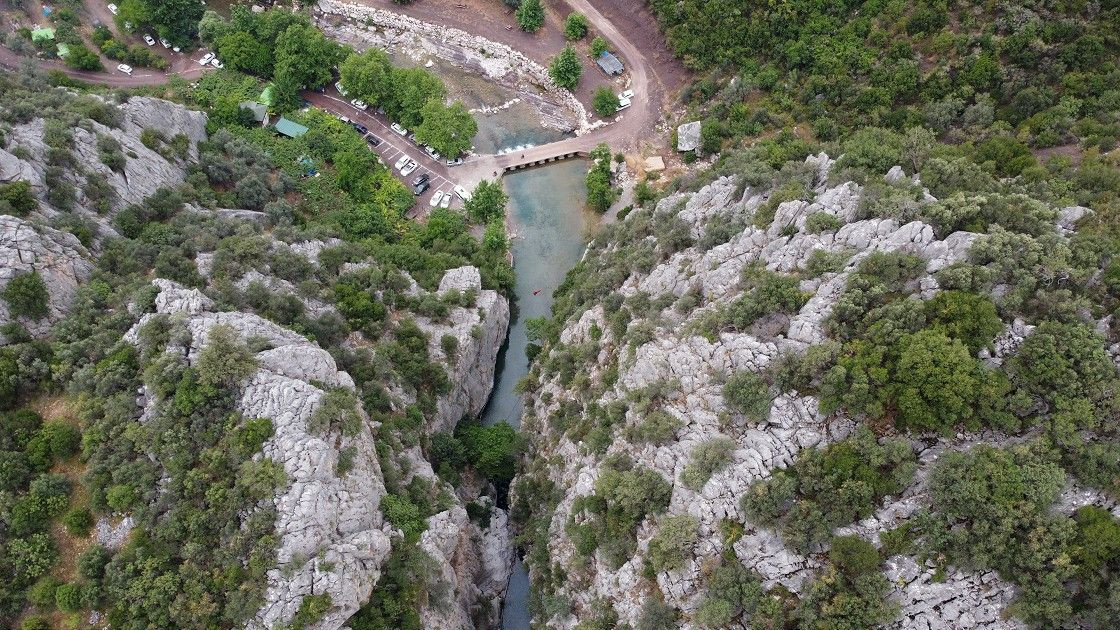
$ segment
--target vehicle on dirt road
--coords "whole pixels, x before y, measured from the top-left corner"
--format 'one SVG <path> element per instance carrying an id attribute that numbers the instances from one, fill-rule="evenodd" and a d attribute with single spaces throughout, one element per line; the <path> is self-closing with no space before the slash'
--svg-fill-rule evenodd
<path id="1" fill-rule="evenodd" d="M 396 162 L 393 167 L 395 171 L 396 170 L 400 171 L 405 165 L 409 160 L 408 155 L 402 155 Z"/>
<path id="2" fill-rule="evenodd" d="M 166 49 L 170 49 L 171 47 L 171 43 L 165 38 L 161 37 L 159 40 L 162 47 Z"/>
<path id="3" fill-rule="evenodd" d="M 207 52 L 203 57 L 199 59 L 198 63 L 202 66 L 206 66 L 216 57 L 214 53 Z"/>
<path id="4" fill-rule="evenodd" d="M 117 5 L 115 4 L 109 3 L 111 4 L 107 4 L 107 8 L 113 15 L 117 15 L 119 10 Z"/>
<path id="5" fill-rule="evenodd" d="M 413 186 L 417 186 L 430 180 L 430 175 L 427 173 L 423 173 L 416 178 L 413 182 Z"/>
<path id="6" fill-rule="evenodd" d="M 413 194 L 416 196 L 421 196 L 430 186 L 430 182 L 425 181 L 415 186 L 414 185 Z"/>
<path id="7" fill-rule="evenodd" d="M 440 203 L 440 207 L 445 209 L 449 208 L 452 200 L 452 196 L 450 193 L 446 193 Z"/>
<path id="8" fill-rule="evenodd" d="M 342 87 L 341 81 L 337 81 L 334 85 L 339 94 L 344 97 L 348 96 L 348 92 Z"/>
<path id="9" fill-rule="evenodd" d="M 216 56 L 211 60 L 210 65 L 216 68 L 220 69 L 224 67 L 224 65 Z"/>
<path id="10" fill-rule="evenodd" d="M 117 70 L 123 73 L 131 76 L 133 69 L 132 67 L 126 64 L 121 63 L 117 65 Z"/>
<path id="11" fill-rule="evenodd" d="M 367 127 L 359 123 L 354 123 L 353 128 L 360 134 L 364 136 L 368 131 Z"/>
<path id="12" fill-rule="evenodd" d="M 456 185 L 453 189 L 456 195 L 460 197 L 464 201 L 470 201 L 471 195 L 465 188 L 460 185 Z"/>
<path id="13" fill-rule="evenodd" d="M 143 35 L 143 39 L 148 46 L 155 46 L 156 40 L 149 34 Z"/>
<path id="14" fill-rule="evenodd" d="M 366 111 L 369 107 L 367 103 L 359 99 L 354 99 L 350 101 L 350 102 L 353 107 L 362 111 Z"/>

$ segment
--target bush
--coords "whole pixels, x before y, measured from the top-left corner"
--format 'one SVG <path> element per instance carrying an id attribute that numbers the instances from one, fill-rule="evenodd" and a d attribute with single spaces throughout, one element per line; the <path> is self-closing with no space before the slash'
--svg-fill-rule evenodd
<path id="1" fill-rule="evenodd" d="M 690 488 L 698 490 L 704 486 L 714 473 L 724 470 L 731 462 L 732 454 L 737 446 L 733 439 L 723 436 L 706 440 L 695 447 L 691 452 L 690 461 L 681 473 L 681 480 Z"/>
<path id="2" fill-rule="evenodd" d="M 517 430 L 505 422 L 499 422 L 487 427 L 475 424 L 467 426 L 462 432 L 461 438 L 466 451 L 468 461 L 483 475 L 495 484 L 508 484 L 512 479 L 516 471 L 516 463 L 520 440 Z"/>
<path id="3" fill-rule="evenodd" d="M 7 184 L 0 184 L 0 214 L 10 213 L 16 216 L 22 217 L 37 209 L 38 203 L 32 192 L 30 183 L 24 180 L 18 180 Z"/>
<path id="4" fill-rule="evenodd" d="M 5 301 L 12 316 L 34 320 L 40 320 L 48 314 L 49 295 L 44 281 L 36 270 L 15 275 L 9 282 L 0 295 Z"/>
<path id="5" fill-rule="evenodd" d="M 52 576 L 48 576 L 42 578 L 29 589 L 27 593 L 27 598 L 30 603 L 40 610 L 45 612 L 55 609 L 56 593 L 58 589 L 63 583 L 58 579 Z"/>
<path id="6" fill-rule="evenodd" d="M 56 604 L 59 610 L 65 612 L 75 612 L 81 609 L 82 591 L 80 586 L 76 584 L 62 584 L 57 589 L 55 593 L 56 599 Z"/>
<path id="7" fill-rule="evenodd" d="M 724 398 L 732 409 L 742 414 L 749 420 L 753 422 L 765 420 L 769 415 L 772 398 L 769 387 L 760 375 L 745 371 L 737 371 L 729 377 L 723 387 L 722 393 Z"/>
<path id="8" fill-rule="evenodd" d="M 1077 398 L 1087 400 L 1097 409 L 1098 417 L 1108 412 L 1117 393 L 1118 377 L 1115 364 L 1109 359 L 1102 339 L 1086 326 L 1047 321 L 1042 323 L 1023 343 L 1016 354 L 1007 362 L 1006 369 L 1016 387 L 1025 395 L 1042 402 L 1051 409 L 1072 405 Z M 1095 418 L 1083 418 L 1086 429 L 1095 426 Z"/>
<path id="9" fill-rule="evenodd" d="M 76 507 L 67 512 L 63 517 L 62 521 L 71 535 L 82 537 L 87 536 L 94 523 L 92 512 L 87 508 L 81 507 L 81 508 Z"/>
<path id="10" fill-rule="evenodd" d="M 832 540 L 828 555 L 830 562 L 845 574 L 851 577 L 872 573 L 878 570 L 881 560 L 878 550 L 869 542 L 857 536 L 836 536 Z"/>
<path id="11" fill-rule="evenodd" d="M 597 88 L 593 96 L 592 104 L 597 114 L 602 117 L 608 117 L 613 115 L 618 111 L 619 105 L 619 100 L 617 96 L 609 86 L 602 86 Z"/>
<path id="12" fill-rule="evenodd" d="M 596 36 L 592 41 L 590 45 L 590 50 L 592 57 L 596 58 L 596 59 L 609 50 L 609 43 L 601 36 Z"/>
<path id="13" fill-rule="evenodd" d="M 292 620 L 291 627 L 294 630 L 303 630 L 322 619 L 326 612 L 330 610 L 333 604 L 332 598 L 329 593 L 314 595 L 305 595 L 301 601 L 300 605 Z"/>
<path id="14" fill-rule="evenodd" d="M 589 26 L 588 19 L 580 13 L 572 12 L 566 18 L 564 24 L 564 31 L 565 37 L 569 40 L 578 40 L 584 38 L 588 31 Z"/>
<path id="15" fill-rule="evenodd" d="M 522 0 L 520 5 L 515 13 L 516 20 L 521 29 L 527 32 L 534 33 L 538 31 L 543 25 L 545 16 L 543 6 L 540 0 Z"/>
<path id="16" fill-rule="evenodd" d="M 197 365 L 199 383 L 205 387 L 227 387 L 237 385 L 256 370 L 256 359 L 245 344 L 230 327 L 223 325 L 213 325 L 208 332 L 206 345 L 199 354 Z"/>
<path id="17" fill-rule="evenodd" d="M 805 228 L 808 233 L 813 234 L 818 234 L 824 232 L 836 231 L 843 225 L 840 219 L 831 213 L 823 212 L 816 212 L 809 215 L 806 219 Z M 813 250 L 817 252 L 822 250 Z"/>
<path id="18" fill-rule="evenodd" d="M 573 91 L 578 85 L 583 69 L 578 55 L 573 47 L 568 45 L 550 61 L 549 72 L 552 81 L 558 86 Z"/>
<path id="19" fill-rule="evenodd" d="M 698 540 L 698 531 L 699 523 L 694 517 L 687 515 L 672 515 L 663 517 L 659 520 L 657 534 L 650 540 L 646 559 L 655 572 L 679 570 L 684 567 L 687 560 L 691 558 L 694 547 Z"/>

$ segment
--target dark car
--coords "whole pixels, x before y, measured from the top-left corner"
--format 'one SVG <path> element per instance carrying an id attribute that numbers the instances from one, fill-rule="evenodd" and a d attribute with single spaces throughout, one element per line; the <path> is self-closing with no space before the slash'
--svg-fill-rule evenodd
<path id="1" fill-rule="evenodd" d="M 360 123 L 354 123 L 353 125 L 355 130 L 360 134 L 364 134 L 368 133 L 368 128 Z"/>
<path id="2" fill-rule="evenodd" d="M 419 196 L 423 194 L 431 185 L 426 181 L 424 181 L 414 186 L 414 195 Z"/>
<path id="3" fill-rule="evenodd" d="M 381 142 L 381 140 L 372 134 L 366 134 L 365 140 L 372 146 L 377 147 Z"/>
<path id="4" fill-rule="evenodd" d="M 428 182 L 430 178 L 430 174 L 424 173 L 415 178 L 413 182 L 414 187 Z"/>

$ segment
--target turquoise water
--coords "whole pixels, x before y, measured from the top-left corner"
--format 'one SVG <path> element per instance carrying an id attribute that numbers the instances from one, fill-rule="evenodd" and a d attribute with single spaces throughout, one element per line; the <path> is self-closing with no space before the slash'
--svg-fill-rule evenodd
<path id="1" fill-rule="evenodd" d="M 505 176 L 504 183 L 510 197 L 509 212 L 511 229 L 515 236 L 512 245 L 516 275 L 515 289 L 517 314 L 511 323 L 507 343 L 499 357 L 499 364 L 491 399 L 483 413 L 483 421 L 487 425 L 503 421 L 519 427 L 522 408 L 521 399 L 514 391 L 516 384 L 528 372 L 526 319 L 550 315 L 553 291 L 562 283 L 566 273 L 580 260 L 586 245 L 586 236 L 595 219 L 584 210 L 586 200 L 584 182 L 587 166 L 584 160 L 572 160 L 543 167 L 512 173 Z"/>

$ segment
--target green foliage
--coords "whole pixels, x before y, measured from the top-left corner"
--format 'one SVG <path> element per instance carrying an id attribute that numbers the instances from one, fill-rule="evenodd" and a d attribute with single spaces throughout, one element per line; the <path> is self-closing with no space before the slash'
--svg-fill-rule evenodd
<path id="1" fill-rule="evenodd" d="M 37 209 L 38 203 L 31 191 L 30 183 L 24 180 L 18 180 L 0 185 L 0 214 L 10 214 L 22 217 Z"/>
<path id="2" fill-rule="evenodd" d="M 351 437 L 356 435 L 360 432 L 362 420 L 357 410 L 357 400 L 353 390 L 343 387 L 330 389 L 323 398 L 308 422 L 308 429 L 317 434 L 323 435 L 328 432 L 339 431 L 342 435 Z"/>
<path id="3" fill-rule="evenodd" d="M 516 471 L 517 456 L 520 448 L 521 439 L 516 429 L 506 422 L 499 422 L 489 426 L 470 424 L 462 428 L 460 436 L 466 455 L 466 461 L 489 480 L 496 484 L 505 485 L 511 481 Z"/>
<path id="4" fill-rule="evenodd" d="M 605 52 L 609 52 L 609 43 L 601 36 L 597 35 L 590 44 L 590 51 L 593 58 L 598 58 Z"/>
<path id="5" fill-rule="evenodd" d="M 982 348 L 989 347 L 995 336 L 1003 330 L 1004 326 L 991 300 L 985 296 L 967 292 L 950 290 L 939 292 L 924 304 L 926 318 L 932 329 L 941 332 L 946 336 L 959 341 L 968 347 L 970 354 L 974 354 Z"/>
<path id="6" fill-rule="evenodd" d="M 840 219 L 831 213 L 823 212 L 816 212 L 811 214 L 806 218 L 805 229 L 808 233 L 813 234 L 836 231 L 843 225 Z"/>
<path id="7" fill-rule="evenodd" d="M 381 499 L 380 508 L 387 521 L 395 527 L 401 530 L 407 539 L 414 540 L 426 529 L 427 524 L 418 506 L 405 497 L 392 494 L 388 494 Z"/>
<path id="8" fill-rule="evenodd" d="M 1026 338 L 1016 354 L 1009 360 L 1006 368 L 1014 384 L 1022 394 L 1034 400 L 1038 400 L 1051 409 L 1071 405 L 1079 399 L 1089 401 L 1095 410 L 1095 414 L 1082 419 L 1082 426 L 1089 428 L 1095 427 L 1098 418 L 1111 413 L 1116 401 L 1118 378 L 1115 366 L 1106 353 L 1101 338 L 1086 326 L 1047 321 L 1042 323 L 1033 333 Z"/>
<path id="9" fill-rule="evenodd" d="M 828 540 L 832 529 L 860 520 L 873 513 L 883 497 L 900 493 L 909 483 L 916 469 L 914 454 L 906 441 L 899 439 L 884 439 L 880 441 L 864 426 L 852 435 L 823 449 L 809 449 L 800 452 L 792 466 L 778 471 L 769 479 L 755 482 L 743 499 L 743 508 L 749 518 L 756 523 L 777 525 L 781 529 L 784 539 L 793 547 L 804 552 Z"/>
<path id="10" fill-rule="evenodd" d="M 602 117 L 608 117 L 613 115 L 618 111 L 619 105 L 619 99 L 610 86 L 600 86 L 594 93 L 592 101 L 593 108 L 598 115 Z"/>
<path id="11" fill-rule="evenodd" d="M 694 616 L 694 621 L 702 628 L 722 628 L 731 626 L 734 619 L 739 618 L 751 619 L 752 623 L 764 621 L 755 617 L 761 602 L 766 595 L 758 575 L 744 566 L 737 558 L 730 554 L 725 554 L 708 577 L 707 590 Z M 785 624 L 780 624 L 766 627 L 780 627 Z"/>
<path id="12" fill-rule="evenodd" d="M 550 61 L 549 74 L 553 82 L 558 86 L 572 91 L 577 87 L 583 71 L 582 64 L 578 54 L 572 46 L 568 45 Z"/>
<path id="13" fill-rule="evenodd" d="M 295 630 L 303 630 L 319 621 L 330 610 L 333 605 L 332 596 L 328 593 L 313 595 L 305 595 L 302 600 L 298 609 L 291 622 L 291 627 Z"/>
<path id="14" fill-rule="evenodd" d="M 256 367 L 256 359 L 244 343 L 230 327 L 222 325 L 214 325 L 208 330 L 207 343 L 200 353 L 197 361 L 198 381 L 202 387 L 227 387 L 236 385 L 252 374 Z"/>
<path id="15" fill-rule="evenodd" d="M 80 585 L 74 584 L 62 584 L 55 590 L 55 602 L 58 609 L 64 612 L 76 612 L 82 608 L 82 595 Z"/>
<path id="16" fill-rule="evenodd" d="M 468 216 L 476 223 L 485 224 L 495 219 L 504 218 L 508 197 L 505 193 L 500 181 L 481 180 L 476 187 L 469 200 L 465 202 L 464 209 Z"/>
<path id="17" fill-rule="evenodd" d="M 600 144 L 591 152 L 592 166 L 586 177 L 587 197 L 587 203 L 595 211 L 601 214 L 607 211 L 618 195 L 618 191 L 612 185 L 612 178 L 610 162 L 611 157 L 609 147 L 605 144 Z"/>
<path id="18" fill-rule="evenodd" d="M 87 536 L 94 523 L 93 515 L 88 508 L 80 507 L 75 507 L 69 511 L 63 516 L 62 521 L 69 533 L 75 536 L 82 537 Z"/>
<path id="19" fill-rule="evenodd" d="M 603 470 L 596 481 L 594 495 L 577 498 L 567 525 L 567 530 L 575 542 L 577 551 L 588 555 L 599 548 L 609 566 L 620 567 L 634 552 L 636 545 L 636 528 L 649 515 L 659 514 L 665 510 L 671 497 L 672 487 L 660 474 L 648 468 L 633 465 L 627 460 Z"/>
<path id="20" fill-rule="evenodd" d="M 649 543 L 646 560 L 655 572 L 679 570 L 684 567 L 687 560 L 691 559 L 694 547 L 698 541 L 698 522 L 694 517 L 687 515 L 668 515 L 659 519 L 657 532 Z"/>
<path id="21" fill-rule="evenodd" d="M 40 320 L 48 314 L 49 294 L 45 283 L 36 270 L 15 275 L 7 284 L 0 295 L 7 304 L 9 312 L 15 317 L 26 318 L 33 320 Z"/>
<path id="22" fill-rule="evenodd" d="M 545 16 L 543 6 L 541 0 L 522 0 L 515 13 L 515 18 L 521 29 L 527 32 L 534 33 L 538 31 L 543 25 Z"/>
<path id="23" fill-rule="evenodd" d="M 769 415 L 772 398 L 768 385 L 759 374 L 746 371 L 739 371 L 732 374 L 725 383 L 722 392 L 724 398 L 735 411 L 742 414 L 750 421 L 760 421 L 766 419 Z"/>
<path id="24" fill-rule="evenodd" d="M 588 19 L 583 14 L 572 12 L 566 18 L 564 24 L 564 34 L 567 40 L 579 40 L 584 38 L 587 34 L 589 27 Z"/>
<path id="25" fill-rule="evenodd" d="M 440 100 L 431 99 L 421 109 L 420 114 L 422 121 L 416 129 L 417 138 L 420 142 L 428 145 L 441 155 L 454 157 L 470 149 L 472 139 L 479 129 L 473 117 L 460 101 L 446 107 Z"/>
<path id="26" fill-rule="evenodd" d="M 689 462 L 682 471 L 681 478 L 685 485 L 695 490 L 701 489 L 713 475 L 729 466 L 737 443 L 730 438 L 719 436 L 700 443 L 691 452 Z"/>

